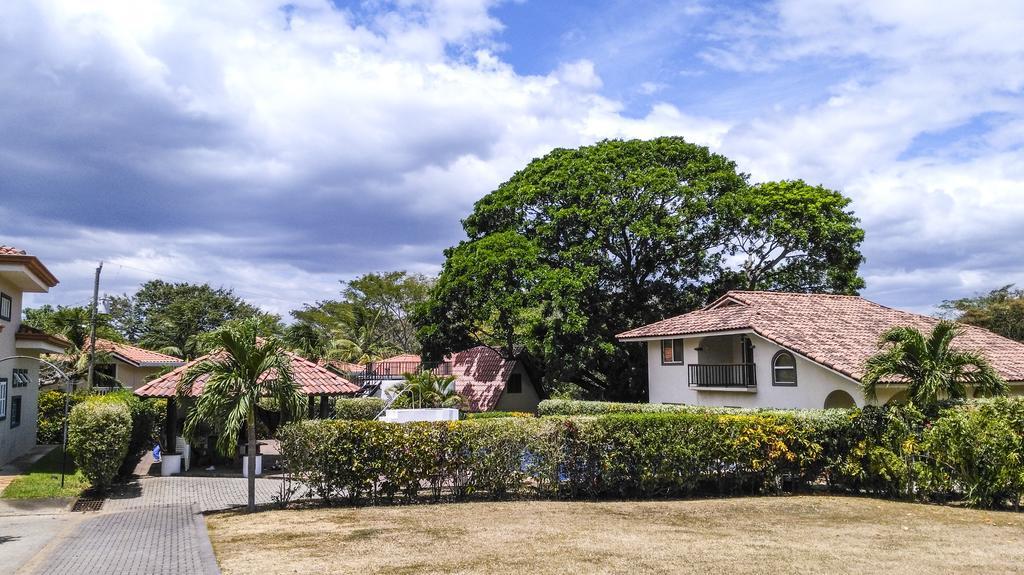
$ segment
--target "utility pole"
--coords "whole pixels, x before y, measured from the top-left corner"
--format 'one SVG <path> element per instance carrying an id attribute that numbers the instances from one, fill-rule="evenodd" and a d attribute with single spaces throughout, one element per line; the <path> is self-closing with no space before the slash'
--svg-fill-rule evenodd
<path id="1" fill-rule="evenodd" d="M 96 329 L 98 305 L 98 299 L 100 276 L 103 265 L 102 260 L 95 271 L 94 288 L 90 317 L 90 338 L 88 374 L 87 378 L 88 388 L 92 389 L 94 384 L 96 345 Z"/>

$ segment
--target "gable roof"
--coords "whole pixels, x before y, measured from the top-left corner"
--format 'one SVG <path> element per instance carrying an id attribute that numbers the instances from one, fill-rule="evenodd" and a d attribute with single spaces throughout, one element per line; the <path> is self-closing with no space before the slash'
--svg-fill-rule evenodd
<path id="1" fill-rule="evenodd" d="M 932 329 L 939 319 L 889 308 L 857 296 L 749 291 L 731 291 L 705 308 L 621 333 L 616 338 L 626 341 L 703 334 L 727 331 L 751 331 L 785 348 L 858 381 L 862 378 L 865 361 L 877 352 L 879 337 L 888 329 L 899 326 L 911 326 L 923 331 Z M 978 327 L 964 325 L 964 332 L 954 342 L 955 347 L 981 352 L 1007 381 L 1024 381 L 1024 344 L 1003 337 Z"/>
<path id="2" fill-rule="evenodd" d="M 485 411 L 493 409 L 506 389 L 508 380 L 516 364 L 516 360 L 504 358 L 500 353 L 487 346 L 478 346 L 452 355 L 445 359 L 451 364 L 451 375 L 455 376 L 456 391 L 465 399 L 467 411 Z"/>
<path id="3" fill-rule="evenodd" d="M 516 360 L 504 358 L 498 351 L 486 346 L 479 346 L 445 356 L 443 363 L 431 371 L 443 376 L 450 375 L 455 377 L 456 392 L 464 398 L 466 411 L 478 412 L 493 409 L 500 399 L 506 388 L 509 377 L 516 365 Z M 412 354 L 402 354 L 373 363 L 377 365 L 384 363 L 401 366 L 405 369 L 412 371 L 409 366 L 417 366 L 422 363 L 421 356 Z"/>
<path id="4" fill-rule="evenodd" d="M 324 395 L 338 395 L 354 393 L 359 389 L 357 385 L 319 365 L 291 352 L 285 352 L 289 358 L 293 377 L 302 394 L 307 396 Z M 135 390 L 135 394 L 144 397 L 175 397 L 178 383 L 189 369 L 200 362 L 213 358 L 216 354 L 207 354 L 183 365 Z M 194 398 L 200 395 L 208 377 L 199 378 L 193 386 L 189 395 Z"/>
<path id="5" fill-rule="evenodd" d="M 109 353 L 119 360 L 137 367 L 154 367 L 181 366 L 185 361 L 177 357 L 145 349 L 125 343 L 116 342 L 106 339 L 96 338 L 96 350 Z"/>
<path id="6" fill-rule="evenodd" d="M 46 286 L 50 288 L 54 287 L 60 282 L 42 263 L 37 257 L 29 254 L 24 250 L 18 249 L 10 246 L 0 245 L 0 264 L 8 263 L 19 264 L 23 265 Z"/>

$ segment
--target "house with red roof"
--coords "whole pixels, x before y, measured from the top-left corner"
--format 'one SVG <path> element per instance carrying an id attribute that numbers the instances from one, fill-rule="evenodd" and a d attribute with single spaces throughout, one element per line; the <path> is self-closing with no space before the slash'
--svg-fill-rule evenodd
<path id="1" fill-rule="evenodd" d="M 889 308 L 856 296 L 732 290 L 704 308 L 618 334 L 618 340 L 647 346 L 649 402 L 755 408 L 821 408 L 863 406 L 865 401 L 859 388 L 866 360 L 877 352 L 880 335 L 892 327 L 909 326 L 925 331 L 932 329 L 939 319 Z M 964 326 L 964 333 L 954 341 L 954 346 L 982 353 L 1009 384 L 1013 395 L 1024 395 L 1024 344 L 1000 336 L 979 327 Z M 893 379 L 878 390 L 879 403 L 906 398 L 906 385 Z"/>
<path id="2" fill-rule="evenodd" d="M 422 371 L 430 371 L 443 376 L 454 376 L 456 392 L 466 400 L 462 410 L 471 412 L 494 411 L 509 411 L 534 412 L 542 398 L 542 394 L 520 362 L 486 346 L 479 346 L 451 354 L 441 362 L 423 362 L 420 356 L 412 354 L 402 354 L 371 363 L 366 366 L 362 376 L 364 389 L 370 396 L 385 397 L 404 380 L 404 374 Z"/>
<path id="3" fill-rule="evenodd" d="M 107 376 L 103 380 L 111 382 L 115 381 L 122 387 L 133 390 L 137 389 L 165 369 L 184 365 L 184 360 L 174 356 L 145 349 L 125 343 L 117 342 L 97 337 L 96 344 L 97 355 L 105 360 L 96 364 L 96 373 Z M 104 385 L 101 381 L 98 385 Z"/>
<path id="4" fill-rule="evenodd" d="M 39 363 L 36 359 L 42 354 L 64 352 L 69 343 L 62 338 L 50 335 L 21 323 L 24 293 L 45 293 L 57 285 L 58 280 L 36 257 L 16 248 L 0 245 L 0 465 L 25 453 L 36 445 L 37 406 L 39 387 Z"/>

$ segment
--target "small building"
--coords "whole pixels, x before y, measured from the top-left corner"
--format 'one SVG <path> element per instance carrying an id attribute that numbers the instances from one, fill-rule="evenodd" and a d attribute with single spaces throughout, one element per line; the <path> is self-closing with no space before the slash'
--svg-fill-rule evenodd
<path id="1" fill-rule="evenodd" d="M 294 353 L 285 351 L 289 358 L 293 378 L 301 393 L 308 398 L 309 416 L 327 417 L 328 397 L 354 394 L 360 389 L 357 385 L 325 368 Z M 199 363 L 212 358 L 213 354 L 207 354 L 184 364 L 136 389 L 135 394 L 144 398 L 167 398 L 166 428 L 163 446 L 173 446 L 177 443 L 171 440 L 177 437 L 182 427 L 179 422 L 184 419 L 184 413 L 178 413 L 177 386 L 190 368 Z M 192 387 L 189 397 L 195 398 L 201 395 L 207 377 L 200 377 Z"/>
<path id="2" fill-rule="evenodd" d="M 58 279 L 36 258 L 22 250 L 0 245 L 0 466 L 30 450 L 36 443 L 37 407 L 39 388 L 39 363 L 36 359 L 42 354 L 63 353 L 70 344 L 66 340 L 23 325 L 21 321 L 24 293 L 45 293 L 57 285 Z"/>
<path id="3" fill-rule="evenodd" d="M 98 362 L 95 368 L 96 372 L 105 376 L 96 380 L 96 385 L 105 386 L 109 382 L 115 382 L 124 388 L 133 390 L 137 389 L 162 371 L 170 367 L 179 367 L 185 364 L 184 360 L 173 356 L 145 349 L 124 343 L 98 338 L 96 342 L 96 350 L 109 361 Z"/>
<path id="4" fill-rule="evenodd" d="M 473 348 L 451 354 L 440 362 L 423 362 L 420 356 L 412 354 L 402 354 L 367 364 L 364 369 L 361 378 L 363 392 L 368 395 L 387 398 L 393 395 L 393 390 L 403 383 L 405 374 L 429 371 L 441 376 L 455 376 L 456 392 L 465 399 L 464 410 L 469 412 L 500 411 L 534 412 L 543 396 L 540 390 L 536 387 L 520 361 L 508 358 L 495 349 L 485 346 L 478 346 Z"/>
<path id="5" fill-rule="evenodd" d="M 892 327 L 907 326 L 930 332 L 939 319 L 889 308 L 855 296 L 749 291 L 731 291 L 704 308 L 618 334 L 619 341 L 641 343 L 647 346 L 649 391 L 649 402 L 749 408 L 819 408 L 863 406 L 865 402 L 860 387 L 866 360 L 877 352 L 880 335 Z M 967 326 L 954 345 L 982 353 L 1011 387 L 1011 395 L 1024 395 L 1024 344 L 1000 336 L 979 327 Z M 906 386 L 898 381 L 888 381 L 878 389 L 878 402 L 906 398 Z"/>

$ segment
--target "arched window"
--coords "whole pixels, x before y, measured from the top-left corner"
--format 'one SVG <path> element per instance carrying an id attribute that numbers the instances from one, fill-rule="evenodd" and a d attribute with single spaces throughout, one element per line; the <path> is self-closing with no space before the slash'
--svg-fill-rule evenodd
<path id="1" fill-rule="evenodd" d="M 842 390 L 833 390 L 826 398 L 824 404 L 824 409 L 849 408 L 856 407 L 856 402 L 850 394 Z"/>
<path id="2" fill-rule="evenodd" d="M 796 364 L 794 356 L 789 351 L 780 351 L 774 355 L 772 360 L 773 376 L 773 385 L 778 386 L 797 386 L 797 380 Z"/>

